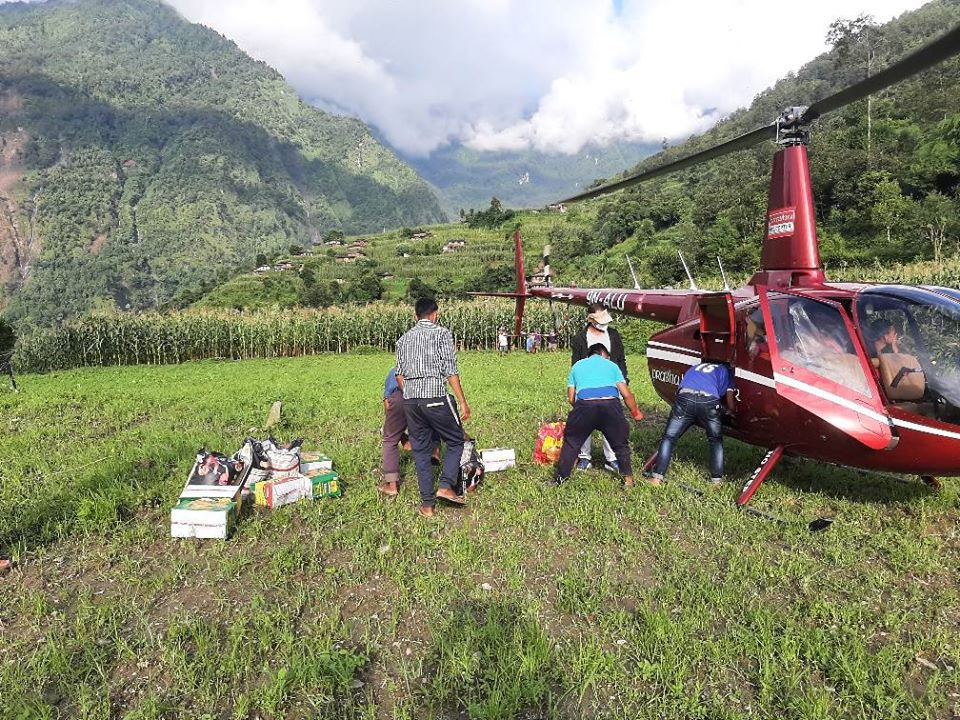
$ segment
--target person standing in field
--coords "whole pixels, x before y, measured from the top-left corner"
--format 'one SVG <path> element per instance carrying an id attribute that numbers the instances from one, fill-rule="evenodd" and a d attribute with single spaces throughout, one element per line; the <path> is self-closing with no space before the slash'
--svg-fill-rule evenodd
<path id="1" fill-rule="evenodd" d="M 675 445 L 686 431 L 695 423 L 705 429 L 710 446 L 710 462 L 711 482 L 716 486 L 722 485 L 724 464 L 722 437 L 722 405 L 733 413 L 735 406 L 734 372 L 727 363 L 701 363 L 688 369 L 682 379 L 661 441 L 655 463 L 649 476 L 651 485 L 658 485 L 662 482 L 670 462 Z"/>
<path id="2" fill-rule="evenodd" d="M 501 327 L 498 330 L 498 350 L 501 355 L 507 354 L 509 350 L 509 337 L 505 329 Z"/>
<path id="3" fill-rule="evenodd" d="M 567 418 L 561 451 L 555 471 L 554 484 L 559 485 L 568 479 L 575 462 L 578 449 L 594 430 L 600 430 L 609 441 L 623 475 L 624 487 L 634 487 L 631 452 L 629 445 L 629 426 L 624 416 L 620 398 L 625 402 L 634 420 L 641 421 L 643 417 L 619 367 L 611 361 L 609 353 L 604 345 L 595 342 L 588 350 L 588 357 L 575 363 L 569 373 L 567 385 L 567 397 L 573 408 Z"/>
<path id="4" fill-rule="evenodd" d="M 388 496 L 397 495 L 400 476 L 400 445 L 407 428 L 407 422 L 404 410 L 403 393 L 396 378 L 396 367 L 390 369 L 385 380 L 383 397 L 384 409 L 384 419 L 382 443 L 382 461 L 383 479 L 378 488 L 381 493 Z"/>
<path id="5" fill-rule="evenodd" d="M 461 385 L 453 336 L 449 330 L 437 324 L 438 304 L 431 298 L 420 298 L 415 303 L 416 324 L 398 340 L 396 351 L 396 378 L 403 392 L 403 405 L 416 466 L 421 497 L 420 514 L 426 517 L 433 516 L 436 499 L 440 498 L 456 505 L 465 505 L 465 499 L 456 492 L 465 433 L 462 424 L 470 418 L 471 412 Z M 438 488 L 435 492 L 432 467 L 430 462 L 433 439 L 436 434 L 446 445 Z M 453 396 L 447 391 L 448 384 Z"/>
<path id="6" fill-rule="evenodd" d="M 407 421 L 404 409 L 403 393 L 396 378 L 396 367 L 392 367 L 385 378 L 383 398 L 384 410 L 384 422 L 382 430 L 382 480 L 377 488 L 379 492 L 389 497 L 397 495 L 399 491 L 400 471 L 400 449 L 411 450 L 411 446 L 407 432 Z M 431 441 L 432 452 L 431 457 L 431 464 L 439 464 L 439 440 L 434 436 Z"/>
<path id="7" fill-rule="evenodd" d="M 588 348 L 595 344 L 603 345 L 609 355 L 609 359 L 619 367 L 625 382 L 629 385 L 629 379 L 623 342 L 619 332 L 610 325 L 612 318 L 607 309 L 599 303 L 593 303 L 588 307 L 587 324 L 584 329 L 571 339 L 571 366 L 588 357 Z M 588 434 L 579 450 L 576 468 L 580 470 L 587 470 L 591 468 L 592 448 L 592 437 Z M 603 435 L 603 452 L 605 460 L 604 469 L 617 474 L 621 472 L 615 453 L 607 437 Z"/>

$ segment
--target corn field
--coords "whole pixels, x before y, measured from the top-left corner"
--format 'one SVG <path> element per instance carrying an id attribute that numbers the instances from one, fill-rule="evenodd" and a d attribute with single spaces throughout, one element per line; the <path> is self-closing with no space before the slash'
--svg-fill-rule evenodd
<path id="1" fill-rule="evenodd" d="M 165 364 L 215 358 L 240 360 L 244 359 L 300 356 L 328 352 L 341 353 L 369 349 L 393 351 L 397 338 L 414 324 L 411 305 L 373 304 L 346 309 L 246 312 L 204 310 L 165 314 L 113 314 L 91 315 L 52 330 L 43 330 L 20 339 L 13 362 L 20 372 L 41 372 L 79 367 L 143 364 Z M 512 331 L 514 320 L 513 302 L 480 300 L 464 302 L 443 302 L 438 321 L 452 331 L 460 349 L 495 349 L 497 331 L 500 326 Z M 555 315 L 560 343 L 566 345 L 571 334 L 583 327 L 584 309 L 558 305 L 551 308 L 545 303 L 530 303 L 525 314 L 525 327 L 547 333 L 554 325 Z"/>

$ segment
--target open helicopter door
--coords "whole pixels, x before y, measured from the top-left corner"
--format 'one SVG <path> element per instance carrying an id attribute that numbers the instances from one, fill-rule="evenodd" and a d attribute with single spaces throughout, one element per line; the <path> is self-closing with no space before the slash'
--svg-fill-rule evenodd
<path id="1" fill-rule="evenodd" d="M 849 319 L 840 305 L 834 302 L 787 291 L 769 292 L 761 286 L 758 291 L 765 328 L 760 329 L 769 347 L 777 394 L 810 412 L 869 448 L 876 450 L 893 449 L 898 441 L 878 390 L 866 356 Z"/>
<path id="2" fill-rule="evenodd" d="M 697 301 L 700 312 L 700 327 L 699 327 L 703 361 L 722 362 L 733 362 L 735 338 L 735 316 L 733 296 L 730 292 L 699 296 Z"/>

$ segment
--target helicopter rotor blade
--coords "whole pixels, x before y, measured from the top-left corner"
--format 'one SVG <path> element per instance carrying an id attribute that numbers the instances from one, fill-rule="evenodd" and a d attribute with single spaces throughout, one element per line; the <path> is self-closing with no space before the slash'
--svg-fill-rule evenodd
<path id="1" fill-rule="evenodd" d="M 855 84 L 810 105 L 801 117 L 801 123 L 806 124 L 830 112 L 908 78 L 960 53 L 960 24 L 944 35 L 883 70 Z"/>
<path id="2" fill-rule="evenodd" d="M 677 171 L 732 152 L 749 147 L 765 140 L 775 138 L 777 130 L 776 123 L 771 123 L 701 151 L 672 162 L 628 176 L 614 182 L 606 184 L 560 201 L 559 204 L 573 203 L 613 192 L 649 179 Z"/>

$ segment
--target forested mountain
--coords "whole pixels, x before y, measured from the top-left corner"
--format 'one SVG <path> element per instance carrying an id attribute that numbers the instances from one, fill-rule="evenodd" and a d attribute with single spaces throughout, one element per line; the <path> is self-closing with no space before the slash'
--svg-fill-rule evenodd
<path id="1" fill-rule="evenodd" d="M 437 188 L 449 213 L 456 214 L 459 209 L 484 209 L 493 196 L 509 207 L 533 208 L 541 207 L 574 193 L 598 178 L 608 176 L 634 164 L 660 149 L 660 145 L 617 141 L 604 146 L 589 146 L 572 155 L 545 153 L 533 150 L 517 151 L 477 151 L 457 144 L 436 150 L 427 158 L 406 157 L 407 161 L 427 180 Z"/>
<path id="2" fill-rule="evenodd" d="M 95 307 L 165 307 L 241 267 L 251 267 L 256 254 L 308 243 L 331 228 L 353 233 L 443 220 L 444 216 L 436 197 L 415 172 L 379 143 L 361 121 L 327 114 L 305 105 L 277 72 L 245 55 L 233 43 L 212 30 L 189 23 L 157 0 L 52 0 L 43 4 L 0 4 L 0 306 L 8 303 L 7 316 L 20 325 L 48 324 Z"/>
<path id="3" fill-rule="evenodd" d="M 955 58 L 928 71 L 824 117 L 812 124 L 809 154 L 822 255 L 828 269 L 851 265 L 869 265 L 960 256 L 960 58 Z M 613 261 L 628 253 L 643 258 L 649 279 L 658 282 L 678 281 L 683 274 L 675 252 L 679 249 L 700 268 L 715 268 L 715 255 L 722 255 L 729 269 L 747 271 L 758 266 L 774 143 L 765 144 L 653 181 L 608 198 L 585 204 L 597 213 L 590 232 L 558 225 L 551 237 L 557 267 L 569 264 L 582 274 L 600 278 Z M 834 48 L 758 95 L 750 108 L 736 112 L 710 131 L 643 161 L 633 171 L 668 162 L 773 121 L 784 107 L 809 104 L 878 71 L 960 23 L 960 0 L 937 0 L 879 27 L 865 18 L 834 23 L 830 38 Z"/>

